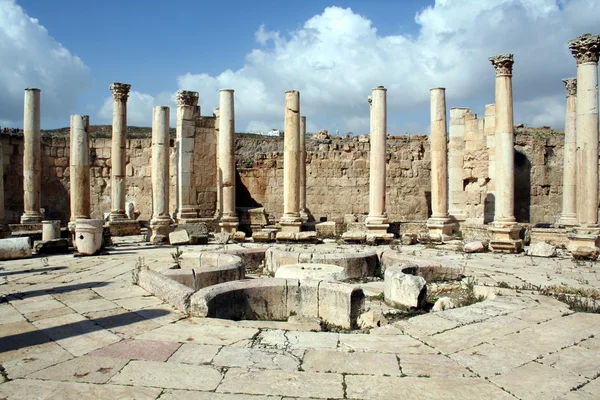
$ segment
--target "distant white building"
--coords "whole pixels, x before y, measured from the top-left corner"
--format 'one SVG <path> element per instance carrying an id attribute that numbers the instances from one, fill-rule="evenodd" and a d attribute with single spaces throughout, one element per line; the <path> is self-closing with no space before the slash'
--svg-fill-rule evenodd
<path id="1" fill-rule="evenodd" d="M 262 135 L 267 136 L 280 136 L 280 131 L 277 129 L 272 129 L 271 131 L 266 133 L 262 133 Z"/>

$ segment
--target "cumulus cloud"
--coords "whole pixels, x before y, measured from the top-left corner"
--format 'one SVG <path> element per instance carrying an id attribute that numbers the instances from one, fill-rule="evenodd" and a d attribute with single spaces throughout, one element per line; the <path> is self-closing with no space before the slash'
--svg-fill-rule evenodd
<path id="1" fill-rule="evenodd" d="M 388 107 L 389 133 L 402 133 L 407 129 L 427 130 L 429 89 L 440 86 L 447 87 L 448 107 L 470 107 L 482 114 L 484 104 L 494 102 L 494 71 L 488 59 L 493 54 L 509 52 L 515 54 L 514 77 L 513 82 L 516 120 L 535 125 L 550 125 L 559 129 L 564 122 L 564 87 L 560 79 L 576 75 L 575 62 L 567 48 L 567 41 L 583 33 L 597 31 L 597 17 L 600 13 L 600 0 L 438 0 L 414 16 L 419 28 L 416 34 L 380 35 L 369 19 L 348 9 L 330 7 L 306 21 L 299 29 L 284 34 L 271 31 L 261 24 L 254 37 L 259 46 L 246 55 L 244 66 L 236 71 L 227 70 L 217 75 L 190 72 L 177 78 L 179 89 L 200 91 L 203 114 L 217 105 L 219 88 L 235 88 L 237 131 L 282 128 L 285 90 L 295 89 L 301 91 L 301 113 L 308 116 L 309 130 L 326 129 L 364 133 L 368 128 L 368 106 L 366 99 L 374 86 L 383 85 L 388 88 Z"/>
<path id="2" fill-rule="evenodd" d="M 51 118 L 64 118 L 74 107 L 80 95 L 92 86 L 92 80 L 90 70 L 78 57 L 73 55 L 52 37 L 37 19 L 29 17 L 21 7 L 16 4 L 14 0 L 0 0 L 0 58 L 2 67 L 0 69 L 0 91 L 2 98 L 0 109 L 0 121 L 5 125 L 13 126 L 20 125 L 23 113 L 24 88 L 36 87 L 41 89 L 41 116 Z"/>

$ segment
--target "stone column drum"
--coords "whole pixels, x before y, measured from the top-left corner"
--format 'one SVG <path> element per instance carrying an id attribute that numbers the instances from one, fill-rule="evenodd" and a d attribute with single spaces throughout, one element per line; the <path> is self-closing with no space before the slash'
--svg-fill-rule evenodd
<path id="1" fill-rule="evenodd" d="M 576 112 L 577 90 L 577 78 L 563 79 L 566 90 L 566 116 L 565 121 L 563 179 L 562 212 L 559 222 L 560 225 L 570 227 L 577 225 L 576 204 L 576 179 L 577 175 L 576 160 L 577 145 L 576 144 Z"/>
<path id="2" fill-rule="evenodd" d="M 5 224 L 5 217 L 4 192 L 3 169 L 4 171 L 3 162 L 3 148 L 0 142 L 0 239 L 3 238 L 7 231 L 7 228 Z"/>
<path id="3" fill-rule="evenodd" d="M 387 106 L 386 101 L 387 90 L 382 85 L 372 89 L 371 102 L 370 160 L 369 183 L 369 213 L 365 221 L 365 225 L 368 233 L 383 237 L 388 237 L 387 230 L 389 227 L 388 218 L 386 212 L 386 152 L 387 118 Z"/>
<path id="4" fill-rule="evenodd" d="M 126 147 L 127 125 L 127 102 L 131 85 L 120 83 L 114 83 L 109 87 L 113 94 L 113 116 L 112 135 L 111 158 L 111 211 L 109 217 L 110 221 L 128 219 L 125 211 L 126 195 Z"/>
<path id="5" fill-rule="evenodd" d="M 573 40 L 569 41 L 568 45 L 577 63 L 576 135 L 577 157 L 576 161 L 577 177 L 577 191 L 576 195 L 578 224 L 569 239 L 568 250 L 573 251 L 580 246 L 594 247 L 600 245 L 600 228 L 598 224 L 598 191 L 599 187 L 598 162 L 599 123 L 598 108 L 598 61 L 600 53 L 600 35 L 585 34 Z"/>
<path id="6" fill-rule="evenodd" d="M 177 91 L 177 98 L 178 103 L 177 112 L 177 124 L 176 128 L 177 142 L 177 199 L 178 203 L 177 208 L 176 217 L 179 223 L 183 223 L 187 220 L 193 220 L 198 218 L 198 214 L 196 205 L 196 192 L 192 185 L 193 157 L 195 138 L 195 122 L 196 118 L 199 114 L 199 107 L 197 106 L 199 98 L 199 93 L 191 91 Z"/>
<path id="7" fill-rule="evenodd" d="M 301 115 L 300 120 L 300 149 L 299 156 L 300 158 L 299 163 L 300 167 L 299 186 L 299 207 L 300 215 L 303 221 L 308 221 L 308 211 L 306 201 L 306 160 L 307 156 L 306 147 L 306 117 Z"/>
<path id="8" fill-rule="evenodd" d="M 35 88 L 25 88 L 24 107 L 24 151 L 23 162 L 24 196 L 24 214 L 20 217 L 21 224 L 40 224 L 43 218 L 41 211 L 41 144 L 40 121 L 40 90 Z"/>
<path id="9" fill-rule="evenodd" d="M 496 180 L 495 190 L 495 212 L 493 225 L 491 229 L 493 237 L 490 243 L 493 251 L 500 252 L 519 252 L 522 248 L 522 242 L 519 237 L 521 229 L 514 216 L 514 138 L 512 80 L 513 54 L 500 54 L 489 58 L 496 72 L 495 97 L 495 128 L 496 162 L 495 176 Z"/>
<path id="10" fill-rule="evenodd" d="M 430 90 L 431 102 L 431 132 L 429 137 L 431 153 L 431 193 L 432 215 L 427 221 L 428 233 L 430 238 L 443 241 L 451 237 L 456 227 L 455 223 L 450 219 L 448 211 L 448 175 L 447 152 L 447 126 L 446 111 L 445 88 L 434 88 Z"/>
<path id="11" fill-rule="evenodd" d="M 70 233 L 74 234 L 75 230 L 75 223 L 77 219 L 90 219 L 90 167 L 89 116 L 85 115 L 72 115 L 70 119 L 70 204 L 71 211 L 70 220 L 68 225 Z"/>
<path id="12" fill-rule="evenodd" d="M 170 113 L 169 107 L 163 106 L 154 106 L 153 111 L 152 134 L 152 186 L 153 214 L 149 225 L 151 232 L 149 241 L 156 244 L 167 242 L 169 233 L 172 231 L 172 224 L 173 222 L 169 213 L 169 135 Z"/>
<path id="13" fill-rule="evenodd" d="M 284 212 L 280 222 L 282 232 L 300 232 L 302 221 L 299 212 L 299 186 L 300 168 L 299 164 L 300 142 L 300 92 L 293 90 L 285 92 L 285 110 L 284 133 Z"/>
<path id="14" fill-rule="evenodd" d="M 236 189 L 235 185 L 236 181 L 235 154 L 235 122 L 234 99 L 234 91 L 230 89 L 221 89 L 220 94 L 219 118 L 218 155 L 218 175 L 220 179 L 221 197 L 221 206 L 222 212 L 219 221 L 219 226 L 222 232 L 236 233 L 239 222 L 236 211 Z"/>

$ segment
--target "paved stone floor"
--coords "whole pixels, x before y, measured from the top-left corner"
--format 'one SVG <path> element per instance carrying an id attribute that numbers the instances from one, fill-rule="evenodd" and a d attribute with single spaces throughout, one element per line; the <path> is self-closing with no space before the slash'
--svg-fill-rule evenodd
<path id="1" fill-rule="evenodd" d="M 571 312 L 565 304 L 528 289 L 528 285 L 561 285 L 585 289 L 600 288 L 599 267 L 592 263 L 576 263 L 566 258 L 543 259 L 511 255 L 481 254 L 467 256 L 442 249 L 426 249 L 421 246 L 402 247 L 401 252 L 421 258 L 445 259 L 465 267 L 465 275 L 474 277 L 480 285 L 517 287 L 521 290 L 499 289 L 486 300 L 468 307 L 427 314 L 361 333 L 310 332 L 314 324 L 255 321 L 231 321 L 188 318 L 131 282 L 131 273 L 140 257 L 153 270 L 170 266 L 174 247 L 158 248 L 141 243 L 140 236 L 122 240 L 108 255 L 76 259 L 71 255 L 0 262 L 0 363 L 5 370 L 0 378 L 0 399 L 193 399 L 237 400 L 329 398 L 334 399 L 600 399 L 600 315 Z"/>

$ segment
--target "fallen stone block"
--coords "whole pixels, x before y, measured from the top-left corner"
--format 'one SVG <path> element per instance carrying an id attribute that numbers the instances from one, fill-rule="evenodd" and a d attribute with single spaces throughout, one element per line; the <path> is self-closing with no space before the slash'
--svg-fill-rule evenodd
<path id="1" fill-rule="evenodd" d="M 318 242 L 317 233 L 318 232 L 312 231 L 308 231 L 304 232 L 300 232 L 296 233 L 296 235 L 295 239 L 297 242 L 310 243 L 314 243 Z"/>
<path id="2" fill-rule="evenodd" d="M 413 245 L 417 244 L 417 240 L 418 238 L 417 234 L 410 233 L 406 233 L 402 235 L 401 240 L 402 245 Z"/>
<path id="3" fill-rule="evenodd" d="M 425 306 L 427 289 L 425 279 L 419 276 L 408 275 L 402 272 L 403 269 L 414 267 L 416 269 L 419 267 L 415 264 L 399 264 L 386 269 L 384 276 L 384 296 L 386 303 L 395 306 L 417 308 Z"/>
<path id="4" fill-rule="evenodd" d="M 380 327 L 388 324 L 387 320 L 381 311 L 371 310 L 360 315 L 357 321 L 358 326 L 360 329 L 364 329 Z"/>
<path id="5" fill-rule="evenodd" d="M 556 247 L 547 243 L 543 242 L 538 242 L 530 245 L 527 251 L 527 255 L 531 256 L 542 257 L 553 257 L 557 256 Z"/>
<path id="6" fill-rule="evenodd" d="M 33 248 L 36 253 L 41 254 L 64 254 L 69 252 L 69 239 L 53 239 L 50 240 L 35 241 Z"/>
<path id="7" fill-rule="evenodd" d="M 208 244 L 208 235 L 197 235 L 193 234 L 188 236 L 190 241 L 189 244 L 192 245 L 197 245 Z"/>
<path id="8" fill-rule="evenodd" d="M 366 232 L 354 231 L 347 231 L 342 234 L 342 239 L 347 243 L 356 244 L 360 244 L 365 243 L 366 239 Z"/>
<path id="9" fill-rule="evenodd" d="M 236 231 L 231 237 L 231 239 L 235 242 L 244 242 L 246 239 L 246 234 L 242 231 Z"/>
<path id="10" fill-rule="evenodd" d="M 0 239 L 0 260 L 16 259 L 21 258 L 31 257 L 32 255 L 31 241 L 29 237 L 23 237 L 19 238 Z"/>
<path id="11" fill-rule="evenodd" d="M 169 241 L 171 245 L 186 245 L 190 243 L 190 238 L 186 230 L 181 229 L 181 230 L 176 231 L 169 234 Z"/>
<path id="12" fill-rule="evenodd" d="M 217 243 L 222 244 L 227 244 L 229 241 L 231 237 L 231 236 L 229 232 L 219 232 L 214 234 L 214 237 Z"/>
<path id="13" fill-rule="evenodd" d="M 472 241 L 464 244 L 463 249 L 464 253 L 476 253 L 485 252 L 486 248 L 482 241 Z"/>
<path id="14" fill-rule="evenodd" d="M 291 232 L 279 231 L 281 232 L 277 232 L 276 237 L 277 242 L 295 242 L 296 238 L 296 234 L 295 232 Z"/>
<path id="15" fill-rule="evenodd" d="M 276 237 L 277 230 L 269 229 L 261 229 L 263 230 L 253 232 L 252 234 L 252 238 L 254 242 L 271 242 L 275 241 Z"/>
<path id="16" fill-rule="evenodd" d="M 315 229 L 316 229 L 316 233 L 319 238 L 335 238 L 338 236 L 338 232 L 336 222 L 332 221 L 326 221 L 328 222 L 323 222 L 316 224 Z"/>
<path id="17" fill-rule="evenodd" d="M 454 302 L 451 298 L 447 297 L 440 297 L 436 302 L 432 308 L 431 312 L 437 312 L 449 309 L 452 309 L 456 307 L 455 303 Z"/>
<path id="18" fill-rule="evenodd" d="M 577 260 L 596 260 L 600 252 L 600 248 L 593 246 L 595 247 L 584 246 L 580 246 L 574 251 L 572 253 L 573 258 Z"/>

